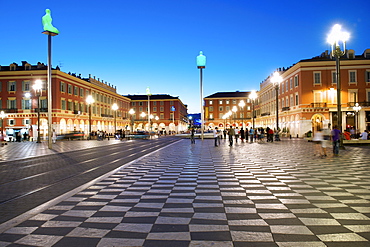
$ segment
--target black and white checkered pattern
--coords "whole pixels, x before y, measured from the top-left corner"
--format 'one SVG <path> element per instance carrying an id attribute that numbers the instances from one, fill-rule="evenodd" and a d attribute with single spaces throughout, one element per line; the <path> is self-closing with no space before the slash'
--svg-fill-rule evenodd
<path id="1" fill-rule="evenodd" d="M 349 148 L 341 153 L 340 157 L 317 158 L 312 155 L 313 144 L 300 140 L 258 144 L 240 143 L 233 147 L 229 147 L 226 142 L 219 147 L 214 147 L 213 140 L 205 140 L 194 145 L 187 140 L 183 140 L 133 163 L 114 174 L 37 215 L 0 234 L 0 246 L 14 245 L 49 246 L 244 246 L 357 246 L 370 246 L 370 179 L 369 160 L 370 148 Z"/>

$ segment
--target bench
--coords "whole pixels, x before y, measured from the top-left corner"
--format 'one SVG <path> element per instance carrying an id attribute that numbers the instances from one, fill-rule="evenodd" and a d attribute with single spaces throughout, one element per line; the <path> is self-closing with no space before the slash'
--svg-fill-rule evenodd
<path id="1" fill-rule="evenodd" d="M 350 139 L 352 140 L 343 140 L 343 144 L 346 145 L 368 145 L 370 144 L 370 140 L 354 139 Z"/>

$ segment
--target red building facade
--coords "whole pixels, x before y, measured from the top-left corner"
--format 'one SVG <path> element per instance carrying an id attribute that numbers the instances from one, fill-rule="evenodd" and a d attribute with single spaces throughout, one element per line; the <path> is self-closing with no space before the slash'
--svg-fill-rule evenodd
<path id="1" fill-rule="evenodd" d="M 79 75 L 64 73 L 57 68 L 52 70 L 51 88 L 52 92 L 52 127 L 58 135 L 74 131 L 79 131 L 84 132 L 87 136 L 89 128 L 89 106 L 85 99 L 91 94 L 95 101 L 91 106 L 91 131 L 101 130 L 112 134 L 116 129 L 123 129 L 127 127 L 129 123 L 128 114 L 130 103 L 130 99 L 118 94 L 115 87 L 109 84 L 91 77 L 87 78 L 83 78 Z M 21 66 L 15 63 L 5 66 L 0 66 L 0 105 L 6 116 L 3 120 L 3 124 L 2 128 L 9 135 L 22 134 L 26 133 L 33 137 L 37 136 L 38 116 L 38 108 L 40 108 L 40 129 L 41 137 L 45 138 L 48 132 L 47 119 L 47 66 L 41 63 L 33 65 L 23 61 Z M 38 107 L 38 96 L 33 88 L 36 80 L 42 80 L 42 92 L 40 96 L 40 107 Z M 118 108 L 115 112 L 112 108 L 112 104 L 117 104 Z"/>

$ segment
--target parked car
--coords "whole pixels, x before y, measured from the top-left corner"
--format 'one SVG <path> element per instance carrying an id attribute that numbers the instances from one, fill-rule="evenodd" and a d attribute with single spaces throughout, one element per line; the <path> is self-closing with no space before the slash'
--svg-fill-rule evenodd
<path id="1" fill-rule="evenodd" d="M 66 139 L 69 140 L 80 139 L 80 140 L 84 138 L 84 133 L 82 132 L 76 131 L 75 131 L 61 135 L 60 135 L 56 138 L 60 140 Z"/>

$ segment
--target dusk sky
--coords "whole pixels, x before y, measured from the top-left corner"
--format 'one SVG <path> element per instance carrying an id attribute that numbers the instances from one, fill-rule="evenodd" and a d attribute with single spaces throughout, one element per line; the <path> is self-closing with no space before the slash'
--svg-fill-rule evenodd
<path id="1" fill-rule="evenodd" d="M 81 1 L 62 0 L 14 1 L 0 0 L 0 65 L 7 66 L 11 63 L 25 61 L 35 65 L 38 61 L 47 64 L 47 36 L 42 34 L 43 30 L 41 20 L 46 8 L 50 8 L 54 26 L 59 29 L 60 34 L 53 38 L 52 57 L 52 67 L 59 66 L 63 72 L 81 74 L 85 79 L 89 74 L 116 86 L 118 94 L 145 94 L 148 85 L 153 94 L 169 94 L 173 96 L 179 96 L 183 103 L 188 105 L 188 113 L 200 112 L 199 71 L 196 66 L 196 57 L 201 50 L 207 58 L 207 65 L 203 75 L 204 96 L 223 91 L 243 91 L 258 90 L 260 83 L 278 67 L 288 67 L 302 59 L 307 59 L 318 55 L 331 48 L 326 42 L 327 35 L 335 23 L 341 24 L 344 30 L 350 33 L 350 39 L 347 44 L 347 49 L 354 49 L 356 54 L 361 54 L 370 47 L 370 0 L 335 1 L 329 0 L 291 1 L 205 0 L 139 0 Z"/>

